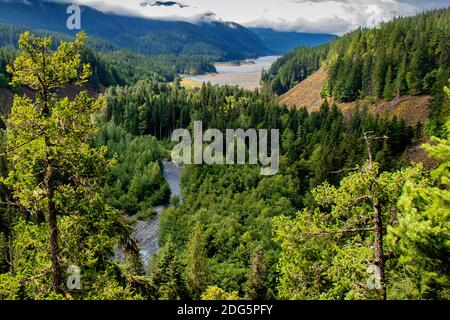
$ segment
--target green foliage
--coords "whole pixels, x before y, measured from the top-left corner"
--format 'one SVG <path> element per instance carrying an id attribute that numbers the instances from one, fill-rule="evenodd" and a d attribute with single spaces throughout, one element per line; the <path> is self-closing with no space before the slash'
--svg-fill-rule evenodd
<path id="1" fill-rule="evenodd" d="M 9 250 L 5 233 L 1 232 L 0 233 L 0 274 L 7 271 L 8 269 L 7 260 L 8 255 L 9 257 Z"/>
<path id="2" fill-rule="evenodd" d="M 240 110 L 238 120 L 247 118 L 246 123 L 258 123 L 262 126 L 271 124 L 275 117 L 282 119 L 276 124 L 284 132 L 282 142 L 281 172 L 273 177 L 260 177 L 257 167 L 245 166 L 187 166 L 182 179 L 184 202 L 168 208 L 162 218 L 160 228 L 162 243 L 170 236 L 180 251 L 184 253 L 186 244 L 195 225 L 199 223 L 203 225 L 204 235 L 207 241 L 208 263 L 211 276 L 207 285 L 215 285 L 227 291 L 234 291 L 254 297 L 272 298 L 276 296 L 276 283 L 279 272 L 276 267 L 280 249 L 273 240 L 271 231 L 273 218 L 282 215 L 293 216 L 297 210 L 311 203 L 310 189 L 326 181 L 337 184 L 347 171 L 337 172 L 355 163 L 362 163 L 366 157 L 364 141 L 361 137 L 365 131 L 374 131 L 377 135 L 393 137 L 386 142 L 374 141 L 372 148 L 377 151 L 386 151 L 386 166 L 392 167 L 395 158 L 402 154 L 412 132 L 402 121 L 372 117 L 364 111 L 357 110 L 347 122 L 337 108 L 324 105 L 321 111 L 309 114 L 304 110 L 286 110 L 280 107 L 265 108 L 252 105 L 253 95 L 248 95 L 249 108 L 243 108 L 237 104 L 234 110 Z M 205 87 L 199 91 L 191 91 L 191 95 L 199 93 L 199 100 L 208 90 L 216 102 L 229 87 Z M 214 119 L 214 106 L 205 101 L 203 119 L 213 119 L 214 126 L 225 119 Z M 230 114 L 229 122 L 222 125 L 234 127 L 236 115 Z M 260 255 L 253 256 L 257 246 L 266 248 Z M 234 101 L 244 100 L 238 96 L 232 96 Z M 192 118 L 199 114 L 197 107 Z M 205 127 L 213 126 L 208 122 L 204 122 Z M 225 104 L 233 99 L 223 99 Z M 249 94 L 239 90 L 238 94 Z M 122 95 L 116 90 L 117 98 Z"/>
<path id="3" fill-rule="evenodd" d="M 397 264 L 398 272 L 394 275 L 393 288 L 393 297 L 403 299 L 448 299 L 450 292 L 450 281 L 449 264 L 450 240 L 448 231 L 450 226 L 450 176 L 449 172 L 450 164 L 450 119 L 446 125 L 448 138 L 444 139 L 433 137 L 433 145 L 428 144 L 423 146 L 430 156 L 439 161 L 439 166 L 431 172 L 432 180 L 427 180 L 420 183 L 408 182 L 398 202 L 399 211 L 398 223 L 389 230 L 390 243 L 395 243 L 391 249 L 398 258 Z"/>
<path id="4" fill-rule="evenodd" d="M 124 50 L 116 50 L 114 51 L 101 53 L 102 58 L 112 64 L 117 70 L 126 83 L 133 84 L 139 80 L 148 78 L 159 79 L 170 82 L 175 80 L 178 74 L 190 74 L 192 75 L 217 72 L 212 62 L 212 57 L 205 57 L 178 55 L 169 54 L 163 55 L 154 55 L 150 56 L 138 54 Z"/>
<path id="5" fill-rule="evenodd" d="M 164 204 L 169 201 L 170 193 L 169 187 L 163 175 L 161 168 L 160 160 L 165 156 L 165 151 L 154 137 L 150 136 L 136 137 L 126 133 L 124 129 L 117 127 L 112 124 L 108 124 L 102 128 L 95 138 L 97 147 L 106 146 L 108 150 L 108 157 L 116 160 L 116 164 L 113 169 L 104 189 L 108 202 L 114 207 L 124 212 L 128 215 L 144 218 L 149 218 L 153 216 L 153 206 Z"/>
<path id="6" fill-rule="evenodd" d="M 398 96 L 408 94 L 413 95 L 432 94 L 430 123 L 428 130 L 430 135 L 440 135 L 450 111 L 447 106 L 448 100 L 442 93 L 442 88 L 450 75 L 450 32 L 448 26 L 450 22 L 450 8 L 423 13 L 413 17 L 398 18 L 390 22 L 381 24 L 379 28 L 369 29 L 359 29 L 350 33 L 327 44 L 313 48 L 297 48 L 277 61 L 262 78 L 268 88 L 278 94 L 283 94 L 322 66 L 328 71 L 328 77 L 321 93 L 323 97 L 333 97 L 340 102 L 354 101 L 359 98 L 370 97 L 382 98 L 389 101 Z"/>
<path id="7" fill-rule="evenodd" d="M 262 81 L 269 84 L 270 89 L 274 92 L 278 94 L 284 93 L 297 84 L 305 79 L 320 67 L 320 63 L 326 56 L 330 46 L 326 44 L 314 48 L 308 47 L 300 47 L 292 51 L 276 61 L 267 72 L 263 73 L 262 77 Z"/>
<path id="8" fill-rule="evenodd" d="M 200 222 L 203 226 L 203 236 L 207 240 L 206 245 L 210 275 L 208 285 L 216 285 L 227 291 L 243 292 L 248 276 L 252 253 L 259 243 L 267 249 L 264 253 L 265 260 L 271 267 L 275 263 L 276 252 L 271 233 L 271 220 L 273 216 L 279 215 L 284 212 L 292 212 L 290 198 L 294 198 L 294 186 L 289 177 L 260 178 L 258 169 L 245 166 L 233 167 L 215 166 L 211 167 L 203 166 L 197 167 L 193 166 L 186 169 L 182 184 L 187 188 L 183 197 L 184 201 L 180 206 L 167 209 L 163 215 L 160 228 L 162 240 L 172 237 L 177 246 L 183 251 L 194 226 Z M 276 282 L 276 276 L 272 267 L 267 273 L 267 278 L 264 284 L 268 288 Z"/>
<path id="9" fill-rule="evenodd" d="M 366 283 L 369 276 L 366 272 L 370 262 L 375 259 L 372 247 L 374 242 L 374 222 L 373 215 L 375 204 L 381 204 L 383 224 L 389 224 L 396 220 L 396 204 L 405 184 L 410 181 L 422 181 L 423 169 L 419 167 L 405 169 L 394 173 L 380 173 L 376 165 L 365 164 L 361 169 L 342 179 L 338 188 L 326 183 L 313 190 L 313 195 L 317 204 L 315 209 L 306 209 L 298 213 L 295 219 L 280 217 L 275 220 L 275 228 L 276 236 L 282 247 L 282 252 L 278 267 L 281 273 L 279 289 L 280 298 L 289 299 L 366 299 L 381 298 L 380 293 L 367 287 Z"/>
<path id="10" fill-rule="evenodd" d="M 250 271 L 246 285 L 245 291 L 246 291 L 245 298 L 252 300 L 263 300 L 267 297 L 266 278 L 266 270 L 263 259 L 263 252 L 262 247 L 258 246 L 254 251 L 251 264 Z"/>
<path id="11" fill-rule="evenodd" d="M 82 62 L 86 64 L 90 64 L 92 75 L 89 80 L 91 87 L 95 90 L 99 90 L 105 87 L 116 85 L 132 84 L 141 79 L 150 78 L 158 79 L 166 81 L 174 81 L 178 74 L 200 74 L 217 71 L 212 63 L 214 57 L 206 56 L 198 56 L 167 54 L 147 55 L 141 54 L 121 48 L 109 42 L 93 37 L 89 37 L 86 42 L 88 46 L 83 48 L 81 55 Z M 1 77 L 7 76 L 4 68 L 14 57 L 17 54 L 16 49 L 20 34 L 24 33 L 27 29 L 10 25 L 0 25 L 0 87 L 2 86 Z M 60 33 L 45 31 L 35 31 L 35 34 L 44 37 L 51 36 L 56 44 L 62 41 L 69 41 L 73 39 L 70 36 Z"/>
<path id="12" fill-rule="evenodd" d="M 175 251 L 174 243 L 169 239 L 159 253 L 153 259 L 150 271 L 150 279 L 152 291 L 150 298 L 162 300 L 178 300 L 186 297 L 186 286 L 183 278 L 182 267 L 180 260 Z"/>
<path id="13" fill-rule="evenodd" d="M 102 299 L 105 288 L 98 286 L 97 279 L 111 280 L 108 295 L 118 297 L 130 297 L 134 295 L 124 283 L 119 283 L 118 272 L 111 272 L 118 267 L 110 260 L 114 247 L 127 241 L 131 230 L 122 222 L 120 213 L 107 205 L 101 194 L 101 187 L 114 162 L 106 159 L 106 147 L 91 148 L 91 140 L 98 128 L 91 119 L 92 114 L 100 112 L 104 106 L 104 100 L 89 97 L 86 91 L 79 93 L 74 100 L 59 97 L 56 93 L 71 83 L 84 84 L 90 74 L 88 65 L 80 66 L 81 58 L 80 52 L 86 37 L 81 32 L 74 42 L 61 42 L 56 50 L 52 52 L 52 38 L 38 38 L 25 32 L 19 40 L 20 53 L 7 69 L 12 75 L 12 81 L 26 86 L 35 92 L 36 99 L 32 100 L 26 96 L 15 96 L 11 113 L 6 122 L 8 173 L 1 181 L 11 190 L 12 203 L 17 207 L 16 218 L 11 228 L 12 240 L 9 272 L 1 280 L 13 285 L 14 292 L 0 292 L 1 297 L 27 299 L 55 299 L 72 298 Z M 71 264 L 76 264 L 82 271 L 83 287 L 80 291 L 68 293 L 62 287 L 62 272 Z"/>
<path id="14" fill-rule="evenodd" d="M 202 295 L 201 300 L 240 300 L 240 298 L 237 292 L 228 293 L 216 286 L 210 286 Z"/>
<path id="15" fill-rule="evenodd" d="M 203 235 L 202 225 L 198 224 L 193 228 L 186 247 L 185 268 L 185 273 L 187 288 L 192 298 L 197 299 L 204 291 L 209 281 L 209 273 L 205 239 Z"/>
<path id="16" fill-rule="evenodd" d="M 217 86 L 205 85 L 198 89 L 191 90 L 177 87 L 151 80 L 144 80 L 131 87 L 112 87 L 104 94 L 108 103 L 106 119 L 122 127 L 131 134 L 144 135 L 150 134 L 160 139 L 170 138 L 172 131 L 177 128 L 185 128 L 192 129 L 193 120 L 202 120 L 204 129 L 211 128 L 223 129 L 232 128 L 278 128 L 282 133 L 282 148 L 290 164 L 297 162 L 305 170 L 302 187 L 306 189 L 310 188 L 310 181 L 313 186 L 319 184 L 326 179 L 336 182 L 339 176 L 331 172 L 361 162 L 364 157 L 364 142 L 361 138 L 364 131 L 374 131 L 376 135 L 389 137 L 386 145 L 380 141 L 374 144 L 374 152 L 383 152 L 382 168 L 392 167 L 393 158 L 403 153 L 413 137 L 413 129 L 407 126 L 403 120 L 384 118 L 370 115 L 365 109 L 357 108 L 352 114 L 347 127 L 344 122 L 344 117 L 335 105 L 330 108 L 326 102 L 319 112 L 309 114 L 304 110 L 288 109 L 273 102 L 273 96 L 228 86 Z"/>
<path id="17" fill-rule="evenodd" d="M 348 118 L 326 100 L 317 113 L 278 106 L 273 95 L 266 91 L 248 91 L 237 87 L 204 85 L 198 89 L 187 89 L 157 80 L 162 77 L 147 71 L 144 63 L 141 72 L 151 78 L 124 87 L 120 81 L 134 77 L 130 74 L 124 78 L 105 54 L 82 50 L 83 35 L 76 42 L 61 43 L 54 53 L 52 40 L 24 35 L 20 43 L 22 50 L 10 69 L 13 82 L 26 85 L 36 92 L 36 100 L 16 95 L 11 115 L 7 120 L 5 164 L 0 194 L 6 200 L 0 216 L 0 299 L 383 299 L 383 290 L 373 290 L 368 285 L 373 265 L 380 265 L 375 247 L 380 241 L 388 299 L 446 299 L 449 295 L 448 259 L 450 141 L 446 129 L 425 148 L 440 164 L 430 175 L 420 165 L 406 168 L 400 158 L 418 136 L 403 120 L 370 115 L 366 107 L 357 107 Z M 299 48 L 297 52 L 303 65 L 281 87 L 288 86 L 314 70 L 323 59 L 329 57 L 330 76 L 322 92 L 346 101 L 377 94 L 389 100 L 410 90 L 432 91 L 446 70 L 437 69 L 428 49 L 443 43 L 438 36 L 431 45 L 427 33 L 417 41 L 408 31 L 404 39 L 393 32 L 409 19 L 399 19 L 381 27 L 381 30 L 360 30 L 318 50 Z M 280 172 L 274 176 L 260 176 L 258 166 L 185 166 L 182 178 L 183 201 L 174 196 L 160 221 L 159 240 L 162 249 L 151 259 L 148 274 L 142 276 L 135 240 L 131 238 L 130 220 L 122 212 L 135 218 L 150 217 L 154 206 L 169 202 L 169 188 L 162 171 L 161 162 L 172 145 L 166 140 L 175 128 L 191 128 L 194 120 L 202 120 L 204 128 L 279 128 L 282 134 Z M 83 61 L 101 62 L 94 74 L 101 75 L 94 83 L 110 82 L 103 98 L 91 98 L 84 91 L 71 100 L 55 94 L 72 82 L 87 83 L 89 74 L 88 66 L 80 66 Z M 70 264 L 81 267 L 82 290 L 55 290 L 55 255 L 60 264 L 56 269 L 63 273 Z M 383 43 L 406 43 L 412 51 L 388 53 Z M 393 28 L 392 37 L 398 38 L 383 42 L 377 50 L 372 41 L 385 39 L 378 33 Z M 428 29 L 441 30 L 446 11 L 437 11 L 429 14 L 440 16 Z M 121 245 L 126 255 L 124 264 L 110 258 Z M 415 62 L 425 65 L 421 79 L 413 77 L 418 73 Z M 369 132 L 376 138 L 370 141 L 370 151 L 362 137 Z M 371 48 L 371 54 L 365 54 L 361 41 Z M 51 212 L 56 213 L 56 226 L 51 224 Z M 135 60 L 123 61 L 123 68 Z M 289 70 L 279 62 L 279 70 Z M 380 238 L 375 227 L 381 225 Z M 117 54 L 118 62 L 127 59 Z M 376 220 L 378 212 L 381 218 L 380 224 Z"/>
<path id="18" fill-rule="evenodd" d="M 120 47 L 147 55 L 172 54 L 190 56 L 212 56 L 217 59 L 232 60 L 241 60 L 258 56 L 268 55 L 269 51 L 259 37 L 250 30 L 238 24 L 212 19 L 208 21 L 201 19 L 196 22 L 179 21 L 171 19 L 148 19 L 125 14 L 109 13 L 94 9 L 90 6 L 81 6 L 84 18 L 82 23 L 84 31 L 95 37 L 102 39 L 102 47 Z M 66 11 L 67 7 L 65 3 L 49 2 L 44 2 L 37 0 L 30 0 L 25 3 L 17 1 L 0 2 L 0 21 L 33 28 L 56 31 L 66 34 L 73 34 L 77 31 L 68 30 L 65 22 L 67 18 Z"/>

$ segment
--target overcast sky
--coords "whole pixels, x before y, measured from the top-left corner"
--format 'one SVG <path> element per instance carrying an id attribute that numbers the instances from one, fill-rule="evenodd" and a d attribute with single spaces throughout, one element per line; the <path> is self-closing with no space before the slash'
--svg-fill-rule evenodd
<path id="1" fill-rule="evenodd" d="M 207 12 L 215 13 L 215 18 L 239 23 L 248 26 L 271 27 L 278 30 L 292 30 L 302 32 L 322 32 L 340 34 L 350 31 L 360 26 L 373 26 L 383 21 L 389 20 L 398 15 L 412 15 L 422 10 L 450 6 L 450 0 L 337 0 L 333 1 L 323 0 L 193 0 L 173 0 L 181 5 L 150 5 L 142 6 L 141 3 L 154 4 L 155 0 L 78 0 L 78 2 L 92 5 L 97 8 L 106 11 L 111 11 L 129 14 L 133 13 L 150 17 L 177 18 L 187 20 L 194 20 Z M 159 2 L 167 2 L 167 0 L 162 0 Z"/>

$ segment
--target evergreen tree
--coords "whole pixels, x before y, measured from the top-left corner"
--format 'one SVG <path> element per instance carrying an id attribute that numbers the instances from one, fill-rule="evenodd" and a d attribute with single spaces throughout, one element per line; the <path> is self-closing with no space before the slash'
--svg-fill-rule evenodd
<path id="1" fill-rule="evenodd" d="M 209 281 L 209 273 L 205 239 L 203 233 L 202 227 L 200 224 L 196 224 L 193 229 L 189 238 L 186 250 L 185 265 L 185 275 L 187 288 L 192 298 L 199 298 L 206 288 Z"/>
<path id="2" fill-rule="evenodd" d="M 422 35 L 417 43 L 415 50 L 412 56 L 411 63 L 406 77 L 409 89 L 409 93 L 413 95 L 417 95 L 422 93 L 423 87 L 423 81 L 427 68 L 427 52 L 426 43 Z"/>
<path id="3" fill-rule="evenodd" d="M 182 267 L 178 257 L 176 254 L 173 242 L 169 239 L 155 258 L 155 261 L 152 263 L 150 272 L 151 294 L 151 298 L 159 300 L 178 300 L 184 298 L 186 293 L 185 284 L 182 275 Z"/>
<path id="4" fill-rule="evenodd" d="M 91 113 L 99 111 L 104 105 L 101 99 L 95 100 L 88 97 L 86 92 L 79 94 L 74 102 L 56 97 L 57 91 L 75 80 L 80 84 L 86 82 L 90 74 L 88 65 L 83 65 L 83 72 L 79 74 L 80 54 L 85 38 L 84 34 L 79 34 L 73 43 L 62 42 L 55 53 L 51 53 L 52 43 L 51 38 L 36 38 L 25 32 L 19 40 L 20 55 L 16 58 L 13 64 L 7 68 L 12 75 L 12 81 L 27 86 L 36 93 L 36 102 L 24 96 L 15 96 L 10 118 L 7 122 L 8 156 L 13 166 L 6 182 L 12 189 L 17 202 L 37 215 L 46 213 L 51 235 L 50 239 L 53 277 L 53 288 L 56 293 L 61 293 L 62 278 L 59 251 L 59 232 L 57 222 L 58 213 L 64 212 L 64 203 L 58 203 L 57 199 L 65 194 L 59 195 L 62 186 L 77 183 L 77 179 L 84 179 L 83 174 L 91 174 L 88 167 L 79 166 L 86 160 L 96 165 L 105 165 L 104 150 L 90 149 L 88 143 L 95 129 L 90 120 Z M 69 181 L 71 176 L 80 178 Z"/>
<path id="5" fill-rule="evenodd" d="M 267 290 L 265 282 L 266 274 L 266 270 L 263 259 L 263 251 L 261 246 L 258 246 L 255 250 L 253 254 L 250 270 L 246 286 L 245 298 L 253 300 L 262 300 L 266 298 L 267 294 Z"/>
<path id="6" fill-rule="evenodd" d="M 385 100 L 389 101 L 393 99 L 394 97 L 394 91 L 393 74 L 392 67 L 393 66 L 389 65 L 386 75 L 385 86 L 383 92 L 383 96 Z"/>
<path id="7" fill-rule="evenodd" d="M 384 51 L 381 47 L 377 52 L 372 78 L 373 90 L 375 96 L 378 97 L 382 97 L 384 88 L 385 87 L 386 73 L 386 56 Z"/>
<path id="8" fill-rule="evenodd" d="M 396 96 L 399 97 L 404 94 L 407 93 L 408 89 L 406 81 L 407 65 L 407 54 L 404 54 L 399 68 L 397 73 L 396 84 Z"/>
<path id="9" fill-rule="evenodd" d="M 450 120 L 446 122 L 447 138 L 432 138 L 434 145 L 427 144 L 422 147 L 439 163 L 439 167 L 432 171 L 430 180 L 425 180 L 418 183 L 411 181 L 407 183 L 399 200 L 399 207 L 400 211 L 397 224 L 390 229 L 388 243 L 391 243 L 390 249 L 398 259 L 398 270 L 394 276 L 392 283 L 397 296 L 402 299 L 447 299 L 450 292 L 450 274 L 448 270 L 450 263 L 448 255 L 450 248 L 450 237 L 448 232 L 450 217 Z M 446 93 L 450 96 L 450 90 Z"/>
<path id="10" fill-rule="evenodd" d="M 10 273 L 2 275 L 0 283 L 18 283 L 18 288 L 9 287 L 11 296 L 20 295 L 24 299 L 64 298 L 69 296 L 63 288 L 63 272 L 69 265 L 76 264 L 83 272 L 83 288 L 73 294 L 77 297 L 89 299 L 127 298 L 136 297 L 130 289 L 118 283 L 116 275 L 110 273 L 109 268 L 115 265 L 110 259 L 115 245 L 126 242 L 131 231 L 120 219 L 120 213 L 107 205 L 100 191 L 113 163 L 105 158 L 106 148 L 91 148 L 92 139 L 97 129 L 90 116 L 103 110 L 105 100 L 92 98 L 84 91 L 77 95 L 73 101 L 61 97 L 59 90 L 74 82 L 80 84 L 85 83 L 89 75 L 89 65 L 80 66 L 80 53 L 85 37 L 81 32 L 72 43 L 61 42 L 56 51 L 52 52 L 52 38 L 37 38 L 25 32 L 19 40 L 20 53 L 8 70 L 12 73 L 12 81 L 25 85 L 34 91 L 36 98 L 32 100 L 26 96 L 15 96 L 11 113 L 6 122 L 7 147 L 6 152 L 9 163 L 9 175 L 2 180 L 12 191 L 12 200 L 20 215 L 13 226 L 10 250 L 12 258 Z"/>

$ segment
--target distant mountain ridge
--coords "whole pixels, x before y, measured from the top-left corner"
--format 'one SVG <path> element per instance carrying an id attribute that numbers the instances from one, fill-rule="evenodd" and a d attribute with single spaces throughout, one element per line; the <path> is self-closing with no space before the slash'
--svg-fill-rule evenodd
<path id="1" fill-rule="evenodd" d="M 324 44 L 333 40 L 337 38 L 337 36 L 332 34 L 306 33 L 302 33 L 291 31 L 283 32 L 285 31 L 277 31 L 270 28 L 250 28 L 264 43 L 273 53 L 278 54 L 284 54 L 301 45 L 313 47 L 319 45 Z"/>
<path id="2" fill-rule="evenodd" d="M 218 61 L 239 60 L 274 54 L 283 54 L 296 47 L 303 45 L 314 46 L 328 42 L 337 37 L 330 34 L 315 34 L 277 31 L 267 28 L 248 28 L 236 23 L 211 19 L 212 12 L 206 13 L 204 17 L 195 23 L 183 21 L 160 20 L 141 17 L 121 15 L 101 12 L 88 6 L 81 6 L 81 27 L 88 35 L 105 40 L 114 45 L 147 55 L 173 54 L 191 56 L 206 56 Z M 66 12 L 67 4 L 48 1 L 28 0 L 0 0 L 0 24 L 9 24 L 34 29 L 45 30 L 73 35 L 78 31 L 66 29 L 66 21 L 69 16 Z M 157 2 L 143 1 L 140 6 L 159 5 L 163 2 Z M 184 4 L 177 2 L 164 2 L 163 5 L 171 5 L 184 7 Z"/>
<path id="3" fill-rule="evenodd" d="M 82 12 L 82 29 L 88 34 L 108 41 L 119 46 L 144 54 L 152 55 L 157 54 L 170 54 L 210 56 L 220 60 L 233 60 L 251 58 L 269 54 L 270 50 L 266 47 L 261 39 L 254 33 L 239 24 L 219 21 L 200 21 L 196 24 L 182 21 L 166 21 L 104 13 L 87 6 L 81 6 Z M 0 23 L 22 26 L 33 29 L 40 29 L 54 31 L 73 35 L 76 31 L 66 29 L 66 21 L 69 16 L 66 12 L 67 4 L 33 0 L 22 1 L 18 0 L 0 1 Z"/>

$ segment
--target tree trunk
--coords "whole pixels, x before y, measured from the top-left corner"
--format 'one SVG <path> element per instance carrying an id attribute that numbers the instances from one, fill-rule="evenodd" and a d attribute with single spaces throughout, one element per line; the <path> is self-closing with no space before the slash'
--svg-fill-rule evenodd
<path id="1" fill-rule="evenodd" d="M 16 276 L 14 261 L 14 256 L 13 247 L 12 238 L 10 235 L 8 238 L 8 248 L 9 262 L 11 275 L 14 277 Z"/>
<path id="2" fill-rule="evenodd" d="M 46 155 L 47 165 L 45 176 L 45 184 L 47 191 L 47 202 L 48 220 L 50 231 L 51 255 L 52 262 L 53 284 L 53 288 L 56 293 L 63 293 L 61 286 L 62 282 L 62 277 L 59 256 L 58 236 L 57 215 L 56 207 L 54 199 L 53 169 L 49 159 L 49 153 L 50 143 L 47 136 L 45 140 L 47 147 L 47 151 Z"/>
<path id="3" fill-rule="evenodd" d="M 386 296 L 385 273 L 385 264 L 383 252 L 383 229 L 381 209 L 381 205 L 378 201 L 374 205 L 375 230 L 375 238 L 374 242 L 375 254 L 375 265 L 379 268 L 380 272 L 380 282 L 381 288 L 380 288 L 383 300 L 386 300 Z"/>

